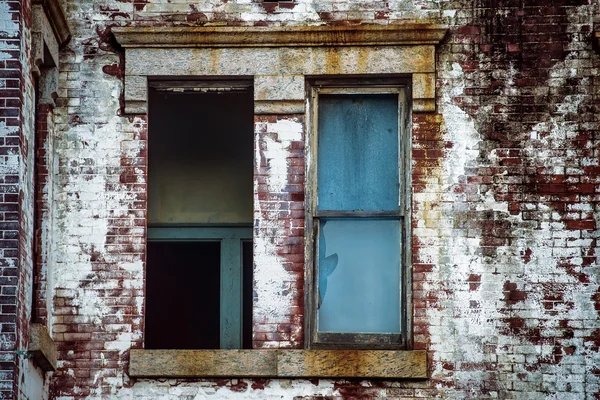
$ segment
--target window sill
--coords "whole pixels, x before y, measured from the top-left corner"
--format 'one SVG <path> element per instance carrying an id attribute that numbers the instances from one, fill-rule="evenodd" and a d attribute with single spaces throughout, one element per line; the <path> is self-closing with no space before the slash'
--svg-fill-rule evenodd
<path id="1" fill-rule="evenodd" d="M 282 378 L 375 378 L 396 379 L 400 378 L 427 379 L 427 370 L 426 351 L 360 350 L 178 350 L 146 350 L 132 349 L 130 355 L 129 375 L 133 377 L 146 378 L 186 378 L 209 377 Z"/>

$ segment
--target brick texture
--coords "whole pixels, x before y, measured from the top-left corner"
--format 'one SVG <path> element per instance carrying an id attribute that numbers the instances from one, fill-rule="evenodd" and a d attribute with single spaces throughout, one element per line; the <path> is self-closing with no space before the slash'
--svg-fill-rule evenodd
<path id="1" fill-rule="evenodd" d="M 22 12 L 20 2 L 5 2 L 1 8 L 0 23 L 2 23 L 4 35 L 0 42 L 8 49 L 1 62 L 0 79 L 0 159 L 3 173 L 0 179 L 0 253 L 0 392 L 0 398 L 13 398 L 17 381 L 16 357 L 14 352 L 17 348 L 17 300 L 19 285 L 19 245 L 20 229 L 19 212 L 20 208 L 19 197 L 19 166 L 22 93 L 23 82 L 21 64 L 21 32 Z"/>
<path id="2" fill-rule="evenodd" d="M 31 153 L 22 110 L 30 89 L 21 67 L 21 3 L 0 3 L 2 39 L 15 46 L 2 48 L 0 79 L 0 254 L 0 398 L 11 398 L 19 371 L 16 363 L 17 331 L 25 334 L 26 298 L 30 259 L 37 256 L 36 320 L 48 324 L 59 351 L 59 369 L 49 377 L 50 399 L 157 398 L 431 399 L 436 398 L 485 399 L 600 399 L 600 314 L 598 239 L 600 187 L 598 50 L 593 45 L 593 32 L 600 23 L 599 0 L 484 0 L 296 1 L 288 2 L 232 1 L 212 2 L 106 0 L 102 4 L 69 0 L 64 3 L 74 37 L 61 53 L 58 108 L 38 110 L 36 236 L 34 254 L 31 179 Z M 110 34 L 111 27 L 130 25 L 158 26 L 219 24 L 230 25 L 391 24 L 409 20 L 429 21 L 449 25 L 449 33 L 437 50 L 437 112 L 412 115 L 411 187 L 412 203 L 411 259 L 414 348 L 427 350 L 431 379 L 420 381 L 290 380 L 131 380 L 127 375 L 129 348 L 143 348 L 146 206 L 147 116 L 122 115 L 123 53 Z M 302 348 L 304 340 L 304 217 L 306 120 L 304 115 L 258 115 L 254 122 L 254 317 L 253 344 L 255 348 Z"/>

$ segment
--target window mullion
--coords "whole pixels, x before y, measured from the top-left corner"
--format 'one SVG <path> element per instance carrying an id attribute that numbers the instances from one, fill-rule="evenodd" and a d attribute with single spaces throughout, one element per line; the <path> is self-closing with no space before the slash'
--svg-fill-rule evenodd
<path id="1" fill-rule="evenodd" d="M 242 335 L 241 322 L 241 293 L 242 289 L 241 282 L 242 271 L 241 252 L 241 243 L 239 238 L 232 239 L 222 239 L 221 244 L 220 311 L 220 347 L 223 349 L 237 349 L 241 348 L 241 339 Z"/>

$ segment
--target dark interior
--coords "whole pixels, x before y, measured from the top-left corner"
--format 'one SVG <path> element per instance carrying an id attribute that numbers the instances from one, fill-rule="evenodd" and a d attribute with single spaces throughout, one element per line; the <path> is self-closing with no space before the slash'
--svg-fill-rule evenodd
<path id="1" fill-rule="evenodd" d="M 149 241 L 147 245 L 145 346 L 149 349 L 219 349 L 219 332 L 220 242 L 187 242 Z"/>

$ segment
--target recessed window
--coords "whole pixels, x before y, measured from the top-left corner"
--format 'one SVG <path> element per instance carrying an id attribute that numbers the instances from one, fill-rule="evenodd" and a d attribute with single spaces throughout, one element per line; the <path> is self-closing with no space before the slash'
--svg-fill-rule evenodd
<path id="1" fill-rule="evenodd" d="M 231 349 L 252 347 L 252 247 L 253 151 L 253 97 L 250 82 L 173 82 L 157 81 L 151 83 L 149 94 L 148 181 L 148 231 L 146 281 L 145 348 L 152 349 Z"/>
<path id="2" fill-rule="evenodd" d="M 313 345 L 396 347 L 404 345 L 405 315 L 404 287 L 405 211 L 405 164 L 403 132 L 403 117 L 405 112 L 404 87 L 350 88 L 332 88 L 314 87 L 313 92 L 313 144 L 316 161 L 313 170 L 317 185 L 314 191 L 311 221 L 315 239 L 314 254 L 313 337 Z"/>

